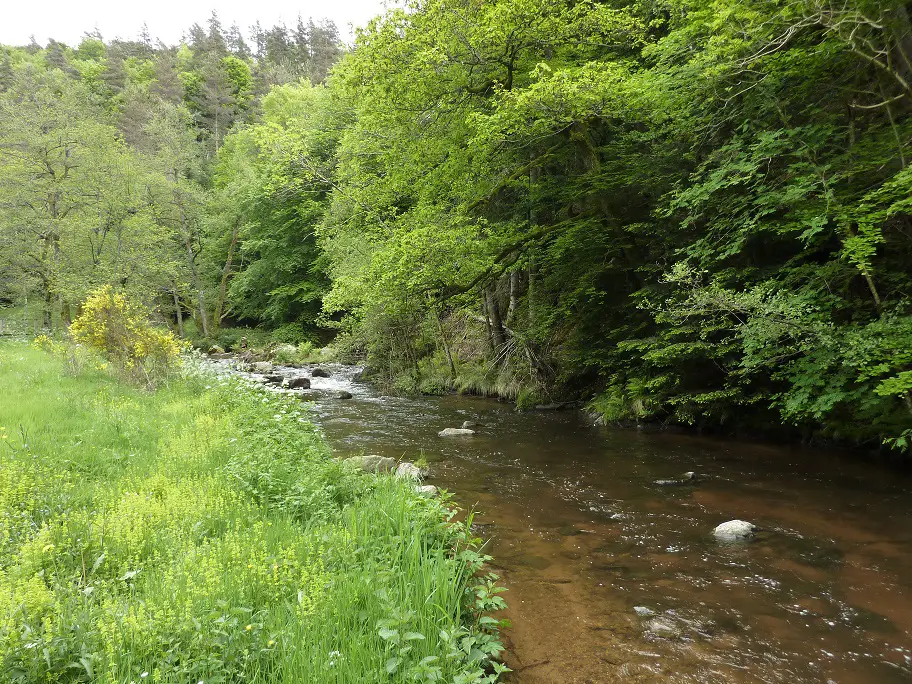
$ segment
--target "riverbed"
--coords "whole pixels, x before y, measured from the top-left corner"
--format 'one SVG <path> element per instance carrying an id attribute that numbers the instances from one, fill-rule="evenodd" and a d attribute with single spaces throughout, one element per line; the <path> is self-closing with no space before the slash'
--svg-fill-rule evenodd
<path id="1" fill-rule="evenodd" d="M 411 460 L 423 457 L 432 465 L 431 483 L 452 492 L 460 507 L 476 511 L 475 524 L 507 589 L 506 658 L 513 682 L 784 682 L 887 683 L 912 681 L 912 479 L 885 466 L 839 452 L 729 441 L 678 434 L 594 427 L 578 411 L 517 413 L 510 404 L 472 397 L 398 398 L 379 396 L 369 385 L 351 380 L 358 369 L 330 364 L 330 378 L 313 378 L 308 406 L 337 454 L 372 453 Z M 718 523 L 737 518 L 752 521 L 761 531 L 751 543 L 719 544 L 710 533 Z M 479 422 L 474 437 L 438 438 L 438 432 L 466 421 Z M 695 471 L 698 479 L 672 487 L 655 483 Z M 339 391 L 351 392 L 352 399 L 336 399 Z M 306 371 L 282 368 L 282 373 L 310 374 Z"/>

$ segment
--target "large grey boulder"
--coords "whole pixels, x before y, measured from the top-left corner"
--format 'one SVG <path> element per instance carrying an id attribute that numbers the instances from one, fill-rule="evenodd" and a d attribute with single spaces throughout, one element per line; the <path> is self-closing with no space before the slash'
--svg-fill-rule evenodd
<path id="1" fill-rule="evenodd" d="M 447 428 L 437 433 L 441 437 L 450 437 L 471 436 L 475 434 L 474 430 L 466 428 Z"/>
<path id="2" fill-rule="evenodd" d="M 426 477 L 428 473 L 427 469 L 422 468 L 410 462 L 400 462 L 396 469 L 396 476 L 401 478 L 419 481 Z"/>
<path id="3" fill-rule="evenodd" d="M 396 468 L 396 462 L 394 459 L 377 455 L 362 455 L 353 457 L 347 460 L 366 472 L 375 473 L 388 473 L 392 471 Z"/>
<path id="4" fill-rule="evenodd" d="M 273 363 L 266 361 L 259 361 L 252 364 L 252 368 L 254 372 L 266 374 L 268 373 L 272 373 L 274 369 Z"/>
<path id="5" fill-rule="evenodd" d="M 291 378 L 288 378 L 286 386 L 290 389 L 310 389 L 311 385 L 310 380 L 304 377 L 295 377 Z"/>
<path id="6" fill-rule="evenodd" d="M 718 540 L 725 541 L 737 541 L 746 540 L 752 538 L 756 530 L 756 526 L 749 522 L 741 520 L 730 520 L 719 525 L 713 530 L 713 534 Z"/>
<path id="7" fill-rule="evenodd" d="M 321 368 L 314 368 L 310 375 L 313 377 L 317 377 L 326 378 L 330 377 L 330 373 L 326 370 Z"/>

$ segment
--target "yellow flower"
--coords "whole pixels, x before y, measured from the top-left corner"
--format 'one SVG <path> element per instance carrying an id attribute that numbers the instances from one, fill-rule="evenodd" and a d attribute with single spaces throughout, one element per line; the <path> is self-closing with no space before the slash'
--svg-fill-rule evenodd
<path id="1" fill-rule="evenodd" d="M 251 631 L 253 627 L 251 624 L 247 624 L 245 628 L 246 631 Z"/>
<path id="2" fill-rule="evenodd" d="M 274 644 L 275 646 L 275 640 L 270 639 L 267 643 L 267 646 L 272 647 Z"/>
<path id="3" fill-rule="evenodd" d="M 50 543 L 43 547 L 42 551 L 46 553 L 54 549 L 54 544 Z"/>

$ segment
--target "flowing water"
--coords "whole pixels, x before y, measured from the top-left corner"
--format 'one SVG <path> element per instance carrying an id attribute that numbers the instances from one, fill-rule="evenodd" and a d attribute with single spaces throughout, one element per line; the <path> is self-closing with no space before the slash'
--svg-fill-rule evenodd
<path id="1" fill-rule="evenodd" d="M 459 505 L 477 510 L 476 522 L 508 590 L 507 660 L 515 682 L 788 682 L 887 683 L 912 681 L 912 479 L 884 467 L 834 452 L 701 438 L 688 435 L 593 427 L 576 412 L 516 413 L 508 403 L 457 396 L 412 399 L 379 397 L 368 385 L 352 381 L 352 367 L 330 366 L 331 378 L 313 378 L 313 413 L 337 454 L 373 453 L 411 460 L 423 456 L 432 466 L 432 483 L 453 492 Z M 718 543 L 710 533 L 717 524 L 736 517 L 754 522 L 762 530 L 751 543 Z M 483 424 L 472 438 L 439 438 L 438 432 L 468 420 Z M 687 471 L 699 473 L 696 482 L 671 487 L 654 483 Z M 331 390 L 347 390 L 354 399 L 334 399 Z"/>

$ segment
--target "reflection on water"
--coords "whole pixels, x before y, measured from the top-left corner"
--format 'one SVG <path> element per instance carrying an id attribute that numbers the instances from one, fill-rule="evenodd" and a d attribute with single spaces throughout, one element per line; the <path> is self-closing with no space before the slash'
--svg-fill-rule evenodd
<path id="1" fill-rule="evenodd" d="M 422 454 L 433 466 L 433 484 L 452 490 L 462 505 L 473 508 L 508 589 L 508 660 L 517 682 L 594 682 L 667 680 L 677 682 L 896 682 L 912 680 L 912 482 L 894 472 L 830 452 L 591 427 L 576 413 L 517 414 L 506 404 L 466 397 L 407 399 L 377 397 L 367 385 L 350 382 L 354 370 L 335 366 L 332 378 L 314 378 L 314 414 L 338 454 L 365 452 L 412 459 Z M 732 518 L 748 519 L 762 528 L 757 540 L 749 544 L 721 545 L 709 534 L 715 525 Z M 442 439 L 436 433 L 446 427 L 459 427 L 466 419 L 484 424 L 473 438 Z M 694 470 L 701 478 L 694 484 L 663 488 L 653 481 L 677 476 Z M 352 401 L 331 399 L 320 391 L 342 389 L 355 394 Z"/>

